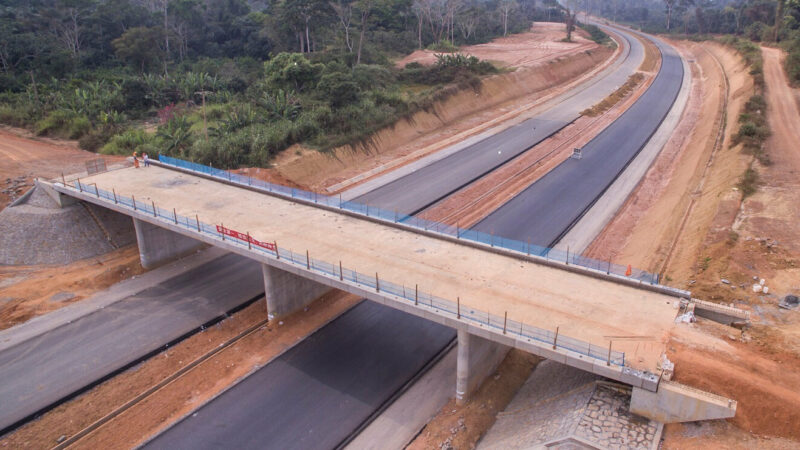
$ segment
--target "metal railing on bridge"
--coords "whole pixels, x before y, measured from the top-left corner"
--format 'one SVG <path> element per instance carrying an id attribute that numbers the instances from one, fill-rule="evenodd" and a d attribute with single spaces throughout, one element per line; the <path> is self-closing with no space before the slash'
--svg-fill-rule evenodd
<path id="1" fill-rule="evenodd" d="M 401 214 L 354 201 L 343 201 L 339 198 L 275 184 L 200 164 L 162 155 L 159 155 L 159 161 L 164 164 L 206 175 L 233 183 L 294 199 L 298 199 L 344 210 L 367 217 L 395 223 L 401 223 L 421 230 L 438 233 L 460 239 L 467 240 L 548 260 L 590 269 L 608 275 L 615 275 L 654 285 L 659 283 L 659 276 L 642 270 L 586 257 L 576 253 L 537 245 L 443 223 L 427 220 L 416 216 Z"/>
<path id="2" fill-rule="evenodd" d="M 366 274 L 329 262 L 311 258 L 309 253 L 297 253 L 285 248 L 279 248 L 276 242 L 258 241 L 257 237 L 226 228 L 222 225 L 211 225 L 200 221 L 198 216 L 188 217 L 177 214 L 176 209 L 168 210 L 159 207 L 153 202 L 137 201 L 134 196 L 127 197 L 116 192 L 100 189 L 95 183 L 87 184 L 77 180 L 68 187 L 152 217 L 220 241 L 232 243 L 252 251 L 279 259 L 298 267 L 330 278 L 355 284 L 364 289 L 372 290 L 458 320 L 467 321 L 505 335 L 540 343 L 590 357 L 603 364 L 625 366 L 625 354 L 608 347 L 595 345 L 559 334 L 558 330 L 550 331 L 509 319 L 506 311 L 503 316 L 463 306 L 459 298 L 455 301 L 438 297 L 420 290 L 417 285 L 398 284 L 379 278 L 378 273 Z M 292 189 L 278 185 L 283 190 Z"/>

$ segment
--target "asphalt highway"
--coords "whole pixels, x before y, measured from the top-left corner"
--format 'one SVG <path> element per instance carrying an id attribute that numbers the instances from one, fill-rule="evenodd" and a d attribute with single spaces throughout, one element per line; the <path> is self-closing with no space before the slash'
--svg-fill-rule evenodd
<path id="1" fill-rule="evenodd" d="M 411 173 L 360 196 L 353 200 L 389 210 L 396 210 L 402 214 L 415 214 L 497 168 L 554 134 L 578 118 L 581 112 L 599 102 L 621 86 L 640 64 L 644 53 L 643 44 L 628 33 L 614 29 L 627 43 L 627 53 L 618 64 L 613 65 L 596 77 L 546 103 L 543 112 L 532 118 L 489 137 L 449 156 L 431 163 Z"/>
<path id="2" fill-rule="evenodd" d="M 553 247 L 594 203 L 623 171 L 650 139 L 670 110 L 681 88 L 683 76 L 683 65 L 681 59 L 671 47 L 656 39 L 651 39 L 662 52 L 662 66 L 652 85 L 625 113 L 584 147 L 581 159 L 569 159 L 562 163 L 476 225 L 473 229 L 521 241 L 530 239 L 531 243 L 546 247 Z"/>
<path id="3" fill-rule="evenodd" d="M 7 430 L 22 421 L 60 401 L 70 397 L 170 342 L 258 296 L 263 295 L 264 287 L 260 263 L 230 253 L 74 321 L 0 352 L 0 430 Z"/>
<path id="4" fill-rule="evenodd" d="M 147 449 L 255 449 L 270 448 L 286 450 L 297 449 L 331 449 L 337 446 L 435 356 L 429 349 L 442 349 L 456 336 L 454 330 L 370 301 L 362 302 L 282 355 L 147 444 Z"/>
<path id="5" fill-rule="evenodd" d="M 369 302 L 365 301 L 215 399 L 150 442 L 146 447 L 155 449 L 224 448 L 312 448 L 329 449 L 337 446 L 360 426 L 394 393 L 413 377 L 455 337 L 454 330 Z M 604 75 L 559 98 L 560 103 L 536 117 L 425 167 L 356 199 L 380 207 L 405 213 L 418 212 L 521 153 L 562 128 L 577 117 L 580 111 L 596 103 L 620 86 L 640 64 L 643 56 L 643 45 L 626 33 L 622 33 L 629 42 L 627 56 Z"/>

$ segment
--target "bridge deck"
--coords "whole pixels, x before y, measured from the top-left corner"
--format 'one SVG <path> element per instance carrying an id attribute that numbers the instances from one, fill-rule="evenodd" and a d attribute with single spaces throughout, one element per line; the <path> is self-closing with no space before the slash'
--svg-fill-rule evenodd
<path id="1" fill-rule="evenodd" d="M 84 183 L 96 183 L 99 188 L 127 196 L 135 195 L 137 202 L 152 202 L 164 209 L 176 208 L 178 214 L 193 217 L 196 213 L 202 221 L 249 233 L 256 239 L 267 242 L 276 241 L 280 247 L 299 253 L 309 252 L 311 257 L 358 270 L 363 273 L 379 273 L 381 279 L 412 287 L 417 283 L 421 290 L 450 300 L 460 296 L 462 307 L 470 307 L 500 315 L 507 311 L 509 318 L 552 331 L 558 326 L 561 335 L 579 339 L 603 347 L 613 340 L 613 349 L 626 352 L 626 359 L 634 368 L 654 370 L 676 316 L 676 298 L 490 252 L 287 200 L 164 168 L 151 167 L 120 169 L 80 179 Z"/>

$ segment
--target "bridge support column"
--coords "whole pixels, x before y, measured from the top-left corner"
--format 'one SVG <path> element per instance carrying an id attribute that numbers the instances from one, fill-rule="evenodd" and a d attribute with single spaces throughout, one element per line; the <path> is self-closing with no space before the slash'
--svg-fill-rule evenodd
<path id="1" fill-rule="evenodd" d="M 262 263 L 262 268 L 264 279 L 265 292 L 268 313 L 273 319 L 286 316 L 306 306 L 329 291 L 330 287 L 277 268 Z"/>
<path id="2" fill-rule="evenodd" d="M 147 269 L 151 269 L 192 253 L 204 245 L 203 243 L 194 239 L 187 237 L 138 219 L 134 218 L 133 220 L 140 256 L 142 266 Z"/>
<path id="3" fill-rule="evenodd" d="M 482 381 L 494 371 L 509 351 L 510 347 L 490 341 L 462 330 L 458 330 L 458 347 L 456 377 L 456 402 L 460 405 L 464 404 L 472 392 L 479 387 Z"/>

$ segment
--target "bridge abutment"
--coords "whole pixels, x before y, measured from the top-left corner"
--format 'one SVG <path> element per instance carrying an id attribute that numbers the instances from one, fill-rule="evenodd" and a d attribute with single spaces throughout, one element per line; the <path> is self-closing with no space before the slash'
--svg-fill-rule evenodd
<path id="1" fill-rule="evenodd" d="M 504 358 L 510 349 L 508 346 L 491 341 L 463 330 L 459 329 L 458 334 L 457 364 L 456 375 L 456 401 L 459 405 L 464 404 L 469 397 L 480 385 L 483 380 L 493 372 Z"/>
<path id="2" fill-rule="evenodd" d="M 151 269 L 175 260 L 194 252 L 205 244 L 199 241 L 146 222 L 133 218 L 134 225 L 139 251 L 142 266 L 147 269 Z"/>
<path id="3" fill-rule="evenodd" d="M 267 310 L 273 319 L 286 316 L 303 308 L 332 289 L 331 287 L 262 263 Z"/>

